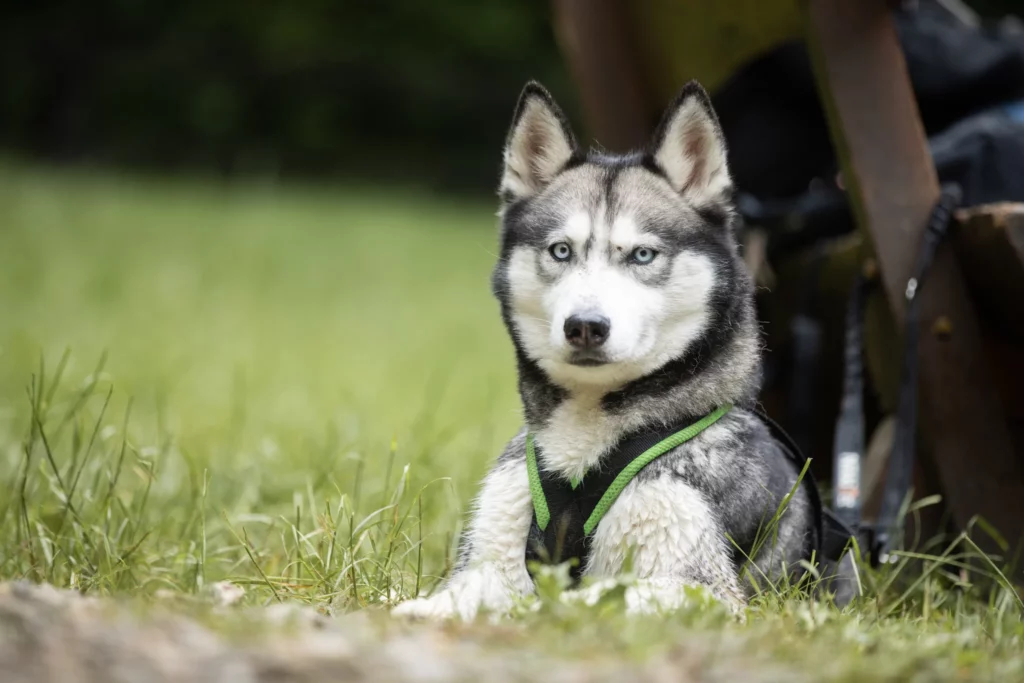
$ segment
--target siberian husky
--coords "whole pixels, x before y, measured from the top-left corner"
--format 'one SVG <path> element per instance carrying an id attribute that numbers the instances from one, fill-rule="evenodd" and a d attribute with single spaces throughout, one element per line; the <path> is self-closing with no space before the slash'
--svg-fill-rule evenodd
<path id="1" fill-rule="evenodd" d="M 806 560 L 820 539 L 814 491 L 799 482 L 800 470 L 755 410 L 761 375 L 761 344 L 754 306 L 752 282 L 739 253 L 725 141 L 708 95 L 696 81 L 686 85 L 669 107 L 646 149 L 621 156 L 580 148 L 559 106 L 541 85 L 530 82 L 521 94 L 507 138 L 500 187 L 501 249 L 491 282 L 515 350 L 525 422 L 482 483 L 453 573 L 435 594 L 396 605 L 393 614 L 430 618 L 473 618 L 480 611 L 502 614 L 535 589 L 527 560 L 544 541 L 532 477 L 540 476 L 569 492 L 607 465 L 607 458 L 631 437 L 649 432 L 668 434 L 715 413 L 717 421 L 643 467 L 625 486 L 579 546 L 585 556 L 576 576 L 612 577 L 628 567 L 637 580 L 626 592 L 627 610 L 641 613 L 680 606 L 687 586 L 699 585 L 737 611 L 742 608 L 753 590 L 739 570 L 746 563 L 749 575 L 774 579 Z M 755 539 L 771 524 L 771 542 L 755 547 Z M 780 503 L 792 493 L 780 516 Z"/>

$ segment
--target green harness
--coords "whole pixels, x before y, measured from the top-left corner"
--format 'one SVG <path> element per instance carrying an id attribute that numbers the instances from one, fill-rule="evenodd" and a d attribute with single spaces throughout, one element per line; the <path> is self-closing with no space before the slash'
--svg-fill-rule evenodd
<path id="1" fill-rule="evenodd" d="M 681 429 L 676 426 L 660 430 L 647 430 L 624 437 L 601 461 L 599 467 L 594 467 L 579 481 L 570 482 L 555 474 L 541 470 L 538 466 L 538 449 L 532 433 L 527 435 L 526 450 L 527 466 L 534 516 L 526 551 L 527 559 L 556 563 L 575 558 L 579 560 L 573 570 L 573 576 L 578 579 L 589 551 L 590 538 L 600 522 L 624 489 L 642 469 L 662 455 L 699 435 L 730 411 L 732 405 L 724 405 L 697 421 Z"/>

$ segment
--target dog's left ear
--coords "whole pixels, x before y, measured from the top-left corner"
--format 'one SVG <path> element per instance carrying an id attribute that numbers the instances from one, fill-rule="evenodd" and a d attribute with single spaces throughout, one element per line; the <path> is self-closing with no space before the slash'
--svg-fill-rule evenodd
<path id="1" fill-rule="evenodd" d="M 698 82 L 690 81 L 667 110 L 652 139 L 651 153 L 656 164 L 660 167 L 675 190 L 697 206 L 705 205 L 721 198 L 732 189 L 732 183 L 727 166 L 727 150 L 723 134 L 708 94 Z"/>

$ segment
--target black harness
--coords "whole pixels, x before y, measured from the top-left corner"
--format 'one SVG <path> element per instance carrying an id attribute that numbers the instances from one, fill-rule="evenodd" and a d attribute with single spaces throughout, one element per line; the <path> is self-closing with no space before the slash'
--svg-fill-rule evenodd
<path id="1" fill-rule="evenodd" d="M 691 425 L 693 421 L 664 428 L 653 428 L 627 435 L 602 459 L 599 467 L 594 467 L 574 486 L 564 478 L 545 470 L 538 470 L 537 475 L 551 519 L 542 528 L 535 509 L 527 542 L 526 553 L 527 564 L 533 561 L 555 564 L 574 559 L 579 560 L 570 568 L 572 579 L 578 580 L 589 555 L 591 539 L 585 528 L 605 494 L 620 475 L 642 454 Z M 539 459 L 539 447 L 533 446 Z"/>
<path id="2" fill-rule="evenodd" d="M 562 477 L 542 470 L 536 472 L 550 518 L 542 528 L 535 509 L 526 546 L 526 561 L 553 564 L 576 560 L 569 568 L 573 581 L 579 581 L 589 556 L 593 527 L 588 534 L 587 523 L 610 487 L 637 458 L 652 448 L 693 425 L 688 422 L 661 429 L 650 429 L 627 435 L 602 459 L 600 467 L 595 467 L 574 487 Z M 803 480 L 814 514 L 814 521 L 805 550 L 806 558 L 823 557 L 838 562 L 854 533 L 824 507 L 811 471 L 807 467 Z M 787 458 L 799 471 L 804 471 L 807 460 L 790 436 L 760 409 L 754 409 L 755 414 L 762 419 Z M 740 564 L 751 548 L 738 548 L 733 559 Z"/>

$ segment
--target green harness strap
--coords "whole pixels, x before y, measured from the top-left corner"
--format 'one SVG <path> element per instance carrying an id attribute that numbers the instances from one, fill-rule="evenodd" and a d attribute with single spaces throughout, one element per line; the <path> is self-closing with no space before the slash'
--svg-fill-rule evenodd
<path id="1" fill-rule="evenodd" d="M 641 453 L 621 470 L 602 495 L 593 511 L 584 523 L 584 531 L 587 536 L 591 535 L 600 521 L 630 481 L 648 464 L 667 452 L 692 439 L 719 420 L 732 408 L 731 403 L 718 408 L 700 420 L 672 434 Z M 526 450 L 529 485 L 536 519 L 541 531 L 546 530 L 551 518 L 538 467 L 533 435 L 531 432 L 527 437 Z"/>

